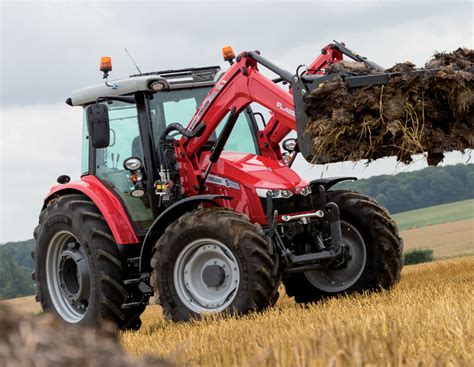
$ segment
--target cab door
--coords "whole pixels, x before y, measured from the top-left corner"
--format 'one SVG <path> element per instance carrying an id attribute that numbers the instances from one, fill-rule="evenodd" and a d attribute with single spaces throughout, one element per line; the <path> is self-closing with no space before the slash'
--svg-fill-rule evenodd
<path id="1" fill-rule="evenodd" d="M 107 105 L 109 113 L 110 135 L 110 143 L 108 147 L 99 149 L 92 150 L 95 154 L 95 165 L 92 171 L 103 183 L 119 197 L 127 211 L 131 220 L 134 224 L 138 233 L 143 232 L 153 222 L 153 214 L 147 194 L 139 198 L 134 198 L 130 194 L 134 187 L 130 177 L 130 173 L 124 168 L 123 163 L 127 158 L 136 157 L 144 162 L 143 150 L 140 136 L 137 113 L 137 108 L 135 104 L 113 101 L 109 101 Z"/>

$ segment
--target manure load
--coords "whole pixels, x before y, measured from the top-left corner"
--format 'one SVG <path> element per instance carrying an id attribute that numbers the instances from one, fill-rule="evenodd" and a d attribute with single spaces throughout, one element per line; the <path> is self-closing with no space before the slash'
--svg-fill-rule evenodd
<path id="1" fill-rule="evenodd" d="M 326 162 L 367 160 L 369 161 L 388 156 L 396 156 L 398 161 L 410 163 L 414 154 L 427 153 L 428 164 L 436 166 L 443 158 L 445 152 L 458 151 L 474 148 L 474 50 L 460 48 L 450 53 L 438 53 L 425 65 L 425 69 L 416 69 L 414 64 L 408 62 L 397 64 L 384 72 L 375 70 L 365 63 L 343 61 L 330 66 L 325 74 L 339 73 L 335 79 L 322 83 L 303 98 L 306 115 L 309 119 L 305 133 L 310 135 L 315 156 L 320 164 L 327 157 Z M 380 85 L 369 85 L 352 89 L 345 81 L 345 77 L 383 75 L 389 75 L 388 83 Z"/>

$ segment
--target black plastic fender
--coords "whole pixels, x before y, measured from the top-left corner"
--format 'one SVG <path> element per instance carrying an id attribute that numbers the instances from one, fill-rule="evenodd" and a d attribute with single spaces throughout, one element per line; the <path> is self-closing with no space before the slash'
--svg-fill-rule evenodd
<path id="1" fill-rule="evenodd" d="M 195 209 L 200 203 L 207 202 L 217 205 L 213 200 L 220 199 L 232 199 L 232 197 L 224 195 L 199 195 L 185 198 L 173 204 L 166 209 L 157 217 L 148 230 L 145 236 L 140 253 L 140 272 L 146 271 L 151 267 L 149 263 L 153 252 L 154 246 L 159 237 L 163 234 L 168 225 L 179 218 L 184 213 Z"/>
<path id="2" fill-rule="evenodd" d="M 321 185 L 327 191 L 333 186 L 340 182 L 344 181 L 353 180 L 357 180 L 357 177 L 332 177 L 328 178 L 317 179 L 310 181 L 310 186 L 313 192 L 317 192 L 317 188 Z"/>

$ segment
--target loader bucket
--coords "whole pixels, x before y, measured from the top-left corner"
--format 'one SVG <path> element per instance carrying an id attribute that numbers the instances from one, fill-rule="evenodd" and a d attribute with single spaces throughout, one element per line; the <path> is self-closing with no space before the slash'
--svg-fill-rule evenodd
<path id="1" fill-rule="evenodd" d="M 317 164 L 322 163 L 322 164 L 337 161 L 337 157 L 326 154 L 316 154 L 313 148 L 313 143 L 311 135 L 307 131 L 308 124 L 312 119 L 306 112 L 306 108 L 304 98 L 310 92 L 316 89 L 319 85 L 345 75 L 338 73 L 329 75 L 312 75 L 304 74 L 298 79 L 293 79 L 292 87 L 293 91 L 298 142 L 299 150 L 307 161 Z M 338 50 L 347 57 L 363 65 L 372 70 L 383 72 L 384 70 L 381 66 L 356 53 L 348 48 L 342 43 L 333 40 L 332 46 Z"/>
<path id="2" fill-rule="evenodd" d="M 338 78 L 343 78 L 344 82 L 348 89 L 352 90 L 356 88 L 384 85 L 388 83 L 391 77 L 400 73 L 382 73 L 375 75 L 370 75 L 346 77 L 341 73 L 324 76 L 302 76 L 298 82 L 293 85 L 293 93 L 295 109 L 295 114 L 297 130 L 298 144 L 300 150 L 304 158 L 309 162 L 316 164 L 323 164 L 337 162 L 339 161 L 337 155 L 324 154 L 323 152 L 316 153 L 313 147 L 313 142 L 312 137 L 308 130 L 308 126 L 311 121 L 311 117 L 306 112 L 307 108 L 305 102 L 305 97 L 326 83 Z"/>
<path id="3" fill-rule="evenodd" d="M 343 66 L 327 70 L 325 75 L 302 75 L 292 83 L 299 150 L 307 161 L 317 164 L 345 161 L 371 160 L 394 155 L 399 161 L 410 163 L 414 154 L 428 153 L 428 164 L 437 164 L 443 157 L 445 151 L 474 149 L 474 50 L 459 49 L 451 54 L 442 54 L 427 64 L 428 68 L 416 69 L 412 63 L 399 64 L 385 71 L 359 65 L 355 70 L 344 70 Z"/>

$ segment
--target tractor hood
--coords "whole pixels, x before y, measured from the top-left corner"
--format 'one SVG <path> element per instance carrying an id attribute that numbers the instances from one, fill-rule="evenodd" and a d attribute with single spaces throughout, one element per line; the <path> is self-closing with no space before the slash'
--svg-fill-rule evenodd
<path id="1" fill-rule="evenodd" d="M 305 180 L 301 179 L 291 168 L 275 160 L 252 154 L 233 152 L 223 152 L 218 161 L 211 170 L 211 174 L 226 179 L 238 182 L 244 185 L 256 188 L 278 189 L 281 190 L 286 189 L 294 192 L 310 184 Z M 208 159 L 205 159 L 205 165 L 207 166 Z"/>

